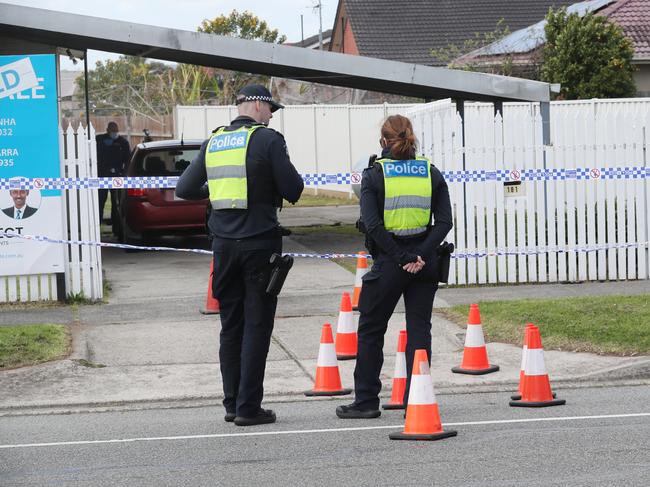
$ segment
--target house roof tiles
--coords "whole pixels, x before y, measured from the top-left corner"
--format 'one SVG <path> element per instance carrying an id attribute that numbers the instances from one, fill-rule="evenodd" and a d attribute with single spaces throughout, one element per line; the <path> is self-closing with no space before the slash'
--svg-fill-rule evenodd
<path id="1" fill-rule="evenodd" d="M 650 61 L 650 0 L 623 0 L 599 1 L 593 0 L 588 2 L 576 3 L 569 10 L 583 15 L 587 10 L 578 8 L 589 3 L 596 15 L 604 17 L 620 26 L 627 37 L 632 41 L 634 50 L 634 61 Z M 463 64 L 480 59 L 483 63 L 488 63 L 493 60 L 497 60 L 503 54 L 531 53 L 545 42 L 545 36 L 543 28 L 545 21 L 541 19 L 538 23 L 518 32 L 514 32 L 508 36 L 494 43 L 466 54 L 453 61 L 457 64 Z M 524 55 L 519 59 L 523 60 L 528 57 Z M 520 38 L 524 38 L 524 42 L 520 42 Z M 528 33 L 535 31 L 534 35 Z"/>
<path id="2" fill-rule="evenodd" d="M 431 56 L 430 50 L 444 48 L 450 44 L 461 45 L 466 40 L 474 37 L 476 33 L 482 34 L 494 31 L 500 19 L 504 19 L 503 27 L 508 27 L 512 31 L 525 27 L 543 18 L 551 6 L 555 7 L 568 6 L 576 0 L 341 0 L 345 5 L 360 55 L 428 65 L 444 65 L 445 63 Z"/>
<path id="3" fill-rule="evenodd" d="M 650 2 L 647 0 L 620 0 L 597 13 L 604 16 L 621 26 L 626 36 L 631 39 L 634 45 L 635 55 L 635 59 L 650 59 Z"/>

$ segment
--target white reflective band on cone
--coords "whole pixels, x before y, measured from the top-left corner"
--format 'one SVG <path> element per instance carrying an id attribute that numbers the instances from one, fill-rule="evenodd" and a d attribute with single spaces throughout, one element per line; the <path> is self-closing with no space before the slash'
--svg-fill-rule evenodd
<path id="1" fill-rule="evenodd" d="M 412 375 L 409 392 L 408 401 L 408 405 L 431 405 L 436 402 L 431 375 Z"/>
<path id="2" fill-rule="evenodd" d="M 362 277 L 370 270 L 367 268 L 359 268 L 356 270 L 355 279 L 355 287 L 361 287 L 362 285 Z"/>
<path id="3" fill-rule="evenodd" d="M 520 370 L 525 371 L 525 363 L 527 350 L 527 346 L 525 345 L 524 344 L 522 351 L 522 357 Z"/>
<path id="4" fill-rule="evenodd" d="M 403 352 L 397 352 L 395 359 L 394 378 L 407 378 L 407 371 L 405 353 Z"/>
<path id="5" fill-rule="evenodd" d="M 465 343 L 465 347 L 481 347 L 485 346 L 485 343 L 481 325 L 468 324 L 467 329 Z"/>
<path id="6" fill-rule="evenodd" d="M 337 358 L 336 356 L 335 345 L 332 343 L 321 343 L 319 349 L 317 364 L 318 367 L 329 367 L 338 366 Z"/>
<path id="7" fill-rule="evenodd" d="M 545 365 L 543 353 L 543 349 L 528 349 L 527 354 L 525 370 L 525 375 L 530 376 L 540 376 L 547 375 L 547 371 Z"/>
<path id="8" fill-rule="evenodd" d="M 355 333 L 357 330 L 354 321 L 354 317 L 353 312 L 347 312 L 343 311 L 339 313 L 337 328 L 337 333 Z"/>

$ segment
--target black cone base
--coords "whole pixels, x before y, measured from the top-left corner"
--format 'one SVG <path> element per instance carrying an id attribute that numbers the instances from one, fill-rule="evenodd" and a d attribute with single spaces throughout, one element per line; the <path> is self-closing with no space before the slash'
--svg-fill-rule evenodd
<path id="1" fill-rule="evenodd" d="M 220 314 L 220 311 L 211 310 L 205 309 L 201 309 L 199 310 L 201 314 L 206 315 Z"/>
<path id="2" fill-rule="evenodd" d="M 395 404 L 387 403 L 382 405 L 382 409 L 387 410 L 402 410 L 406 409 L 406 405 L 404 404 Z"/>
<path id="3" fill-rule="evenodd" d="M 352 360 L 356 359 L 357 356 L 355 355 L 337 355 L 337 360 Z"/>
<path id="4" fill-rule="evenodd" d="M 434 434 L 406 434 L 402 432 L 388 434 L 391 440 L 401 440 L 424 441 L 433 441 L 456 436 L 458 431 L 449 430 Z"/>
<path id="5" fill-rule="evenodd" d="M 470 375 L 482 375 L 498 371 L 500 367 L 497 365 L 489 365 L 489 367 L 485 369 L 464 369 L 459 366 L 451 369 L 453 373 L 465 374 Z"/>
<path id="6" fill-rule="evenodd" d="M 566 400 L 562 399 L 555 399 L 549 401 L 533 402 L 529 401 L 515 400 L 509 402 L 509 405 L 513 407 L 529 407 L 534 408 L 563 405 L 566 404 Z"/>
<path id="7" fill-rule="evenodd" d="M 515 395 L 511 395 L 511 399 L 514 400 L 520 400 L 521 398 L 521 394 L 513 394 Z M 556 398 L 556 393 L 553 392 L 552 394 L 553 398 Z"/>
<path id="8" fill-rule="evenodd" d="M 309 397 L 318 396 L 337 396 L 350 394 L 353 391 L 350 389 L 341 389 L 343 390 L 333 391 L 312 391 L 314 390 L 305 391 L 305 395 Z"/>

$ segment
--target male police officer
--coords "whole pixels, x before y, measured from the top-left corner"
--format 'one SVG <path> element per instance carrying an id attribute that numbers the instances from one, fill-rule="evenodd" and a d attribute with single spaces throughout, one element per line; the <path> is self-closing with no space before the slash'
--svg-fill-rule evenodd
<path id="1" fill-rule="evenodd" d="M 305 185 L 290 160 L 284 139 L 280 133 L 266 127 L 274 111 L 284 107 L 273 100 L 269 91 L 261 85 L 249 85 L 241 90 L 237 97 L 239 116 L 227 127 L 219 127 L 202 146 L 198 156 L 182 175 L 177 184 L 176 194 L 183 199 L 199 199 L 209 196 L 213 210 L 209 219 L 214 259 L 213 295 L 219 300 L 221 317 L 220 360 L 224 392 L 225 420 L 240 426 L 273 423 L 276 418 L 274 411 L 261 409 L 266 356 L 269 349 L 277 301 L 276 297 L 265 292 L 270 278 L 271 267 L 269 261 L 272 253 L 281 253 L 282 243 L 277 214 L 283 198 L 292 203 L 298 200 Z"/>
<path id="2" fill-rule="evenodd" d="M 112 121 L 108 123 L 106 133 L 96 135 L 98 177 L 108 177 L 123 176 L 130 156 L 130 146 L 128 141 L 123 137 L 119 135 L 119 129 L 116 122 Z M 117 219 L 117 190 L 100 189 L 98 192 L 100 225 L 102 223 L 104 208 L 108 196 L 109 190 L 111 195 L 111 221 Z"/>

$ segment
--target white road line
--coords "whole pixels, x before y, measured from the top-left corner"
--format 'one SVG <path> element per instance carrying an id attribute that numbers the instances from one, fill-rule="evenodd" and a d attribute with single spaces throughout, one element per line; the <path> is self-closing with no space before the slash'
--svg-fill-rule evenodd
<path id="1" fill-rule="evenodd" d="M 215 434 L 174 436 L 162 437 L 149 437 L 97 440 L 84 440 L 60 442 L 0 445 L 0 449 L 28 448 L 104 444 L 118 444 L 140 442 L 165 441 L 224 438 L 302 434 L 330 433 L 388 429 L 394 429 L 398 430 L 403 427 L 403 423 L 398 425 L 339 428 L 300 430 L 269 431 Z M 461 422 L 449 423 L 443 423 L 444 426 L 466 426 L 481 425 L 527 423 L 561 421 L 593 420 L 644 417 L 650 417 L 650 413 L 613 414 L 609 415 L 576 416 L 517 419 Z"/>

